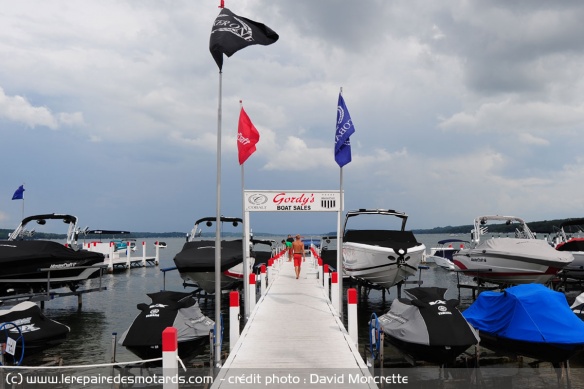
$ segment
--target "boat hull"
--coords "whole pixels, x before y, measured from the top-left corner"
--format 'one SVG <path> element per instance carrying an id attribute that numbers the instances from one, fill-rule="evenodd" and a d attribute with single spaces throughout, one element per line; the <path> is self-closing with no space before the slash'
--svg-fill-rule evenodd
<path id="1" fill-rule="evenodd" d="M 494 334 L 483 331 L 479 331 L 479 335 L 481 340 L 480 344 L 486 348 L 496 352 L 511 355 L 519 355 L 535 359 L 541 361 L 556 363 L 562 362 L 570 359 L 584 350 L 584 344 L 558 344 L 548 343 L 530 342 L 501 337 Z"/>
<path id="2" fill-rule="evenodd" d="M 196 283 L 202 289 L 208 293 L 215 293 L 215 241 L 194 241 L 192 242 L 186 242 L 181 251 L 175 256 L 174 261 L 182 279 L 188 282 Z M 243 253 L 242 240 L 234 240 L 232 241 L 222 241 L 221 246 L 221 262 L 220 289 L 225 290 L 235 288 L 239 286 L 243 280 Z M 250 270 L 254 260 L 250 259 Z"/>
<path id="3" fill-rule="evenodd" d="M 34 292 L 46 290 L 49 283 L 51 289 L 68 286 L 74 289 L 79 282 L 98 276 L 101 269 L 95 265 L 103 264 L 104 254 L 82 250 L 74 250 L 54 241 L 34 240 L 24 241 L 0 241 L 0 295 L 22 290 Z M 39 269 L 50 269 L 50 271 L 43 271 Z"/>
<path id="4" fill-rule="evenodd" d="M 184 271 L 181 274 L 181 278 L 187 282 L 193 282 L 207 293 L 211 294 L 215 293 L 215 289 L 216 281 L 214 272 L 206 272 Z M 221 290 L 227 290 L 240 288 L 243 283 L 243 264 L 241 263 L 222 272 L 220 278 L 220 286 Z M 250 258 L 250 266 L 253 266 L 253 258 Z"/>
<path id="5" fill-rule="evenodd" d="M 343 245 L 343 262 L 344 272 L 351 277 L 364 280 L 381 288 L 389 288 L 403 281 L 408 277 L 416 274 L 426 248 L 423 244 L 408 248 L 405 258 L 406 260 L 402 263 L 395 259 L 391 259 L 387 257 L 397 258 L 398 254 L 391 248 L 354 242 L 345 242 Z"/>
<path id="6" fill-rule="evenodd" d="M 573 262 L 568 265 L 562 270 L 561 275 L 567 278 L 573 279 L 584 280 L 584 238 L 573 238 L 566 242 L 567 243 L 562 243 L 556 246 L 556 250 L 563 252 L 568 252 L 572 254 L 574 258 Z"/>
<path id="7" fill-rule="evenodd" d="M 456 266 L 454 265 L 453 261 L 448 258 L 444 257 L 436 256 L 431 256 L 427 257 L 427 262 L 432 263 L 432 262 L 436 264 L 438 266 L 444 269 L 449 270 L 455 270 Z"/>
<path id="8" fill-rule="evenodd" d="M 573 256 L 569 253 L 563 253 L 555 250 L 546 242 L 542 240 L 532 239 L 502 238 L 493 238 L 482 242 L 474 248 L 464 249 L 454 255 L 454 263 L 459 270 L 465 274 L 487 282 L 499 284 L 518 284 L 535 283 L 544 284 L 557 275 L 558 272 L 573 261 Z"/>

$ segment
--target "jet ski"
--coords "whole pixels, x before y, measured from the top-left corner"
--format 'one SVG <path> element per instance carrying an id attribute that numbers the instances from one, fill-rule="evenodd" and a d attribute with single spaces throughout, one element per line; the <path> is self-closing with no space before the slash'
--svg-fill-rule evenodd
<path id="1" fill-rule="evenodd" d="M 24 357 L 36 354 L 46 349 L 60 345 L 66 340 L 70 331 L 69 327 L 45 316 L 39 307 L 34 303 L 29 301 L 25 301 L 14 306 L 9 309 L 0 310 L 0 343 L 7 343 L 7 337 L 15 341 L 15 345 L 14 360 L 20 360 Z"/>
<path id="2" fill-rule="evenodd" d="M 541 284 L 524 284 L 508 288 L 501 292 L 486 291 L 481 293 L 473 304 L 463 312 L 464 316 L 474 328 L 478 330 L 481 338 L 481 345 L 493 351 L 508 354 L 525 356 L 541 361 L 558 363 L 566 361 L 584 349 L 584 322 L 578 318 L 570 308 L 564 294 L 552 290 Z"/>
<path id="3" fill-rule="evenodd" d="M 379 323 L 384 333 L 384 340 L 395 347 L 411 360 L 416 361 L 424 361 L 441 365 L 454 362 L 458 356 L 470 347 L 480 342 L 478 334 L 465 319 L 457 308 L 458 300 L 454 299 L 446 300 L 445 295 L 447 289 L 435 287 L 417 287 L 404 290 L 411 298 L 400 298 L 393 300 L 389 312 L 379 317 Z"/>
<path id="4" fill-rule="evenodd" d="M 153 359 L 162 357 L 162 333 L 166 327 L 176 327 L 178 334 L 178 354 L 181 359 L 188 359 L 194 357 L 201 352 L 205 345 L 209 343 L 209 333 L 214 327 L 214 321 L 203 314 L 196 300 L 190 293 L 167 291 L 146 294 L 151 300 L 151 304 L 141 303 L 136 306 L 141 311 L 126 331 L 121 336 L 118 343 L 140 358 L 145 359 Z"/>

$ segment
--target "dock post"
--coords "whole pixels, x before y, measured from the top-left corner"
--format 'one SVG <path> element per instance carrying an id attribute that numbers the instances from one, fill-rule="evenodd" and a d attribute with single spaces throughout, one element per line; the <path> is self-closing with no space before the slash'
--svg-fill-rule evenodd
<path id="1" fill-rule="evenodd" d="M 117 343 L 117 332 L 113 332 L 112 335 L 112 350 L 111 363 L 115 363 L 116 361 L 116 353 L 117 347 L 116 349 Z"/>
<path id="2" fill-rule="evenodd" d="M 130 260 L 131 252 L 131 243 L 129 242 L 127 242 L 126 253 L 126 268 L 129 269 L 130 269 L 131 264 Z"/>
<path id="3" fill-rule="evenodd" d="M 348 325 L 348 331 L 349 335 L 354 342 L 356 347 L 358 348 L 358 332 L 357 309 L 357 290 L 354 288 L 349 288 L 347 291 L 347 309 L 348 319 L 347 317 Z"/>
<path id="4" fill-rule="evenodd" d="M 266 268 L 265 264 L 262 264 L 260 267 L 260 276 L 261 292 L 262 297 L 266 292 Z"/>
<path id="5" fill-rule="evenodd" d="M 114 250 L 114 246 L 113 242 L 110 242 L 109 258 L 108 269 L 107 268 L 108 273 L 113 273 L 113 262 Z"/>
<path id="6" fill-rule="evenodd" d="M 155 265 L 158 266 L 159 264 L 160 246 L 158 241 L 156 241 L 155 246 Z"/>
<path id="7" fill-rule="evenodd" d="M 338 272 L 333 272 L 331 275 L 331 300 L 333 307 L 336 311 L 337 313 L 340 312 L 339 307 L 339 297 L 338 276 Z"/>
<path id="8" fill-rule="evenodd" d="M 324 288 L 327 299 L 330 299 L 329 286 L 329 277 L 330 279 L 329 267 L 326 263 L 324 266 Z"/>
<path id="9" fill-rule="evenodd" d="M 268 260 L 267 277 L 267 284 L 270 285 L 273 281 L 273 264 L 274 258 L 273 260 L 272 258 Z"/>
<path id="10" fill-rule="evenodd" d="M 178 368 L 178 352 L 177 329 L 173 327 L 167 327 L 162 334 L 162 359 L 164 380 L 163 387 L 165 389 L 179 389 L 177 378 Z"/>
<path id="11" fill-rule="evenodd" d="M 146 265 L 146 250 L 145 243 L 146 242 L 142 241 L 142 267 L 145 267 Z"/>
<path id="12" fill-rule="evenodd" d="M 235 345 L 239 338 L 240 332 L 240 306 L 239 291 L 231 291 L 229 296 L 230 302 L 230 308 L 229 312 L 230 318 L 229 351 L 232 351 Z"/>
<path id="13" fill-rule="evenodd" d="M 322 283 L 323 281 L 324 283 L 323 277 L 323 265 L 322 258 L 318 257 L 318 261 L 319 279 L 322 280 L 323 280 Z"/>
<path id="14" fill-rule="evenodd" d="M 255 273 L 250 273 L 249 278 L 249 288 L 248 286 L 249 293 L 249 313 L 251 313 L 255 307 L 256 303 L 256 277 Z"/>

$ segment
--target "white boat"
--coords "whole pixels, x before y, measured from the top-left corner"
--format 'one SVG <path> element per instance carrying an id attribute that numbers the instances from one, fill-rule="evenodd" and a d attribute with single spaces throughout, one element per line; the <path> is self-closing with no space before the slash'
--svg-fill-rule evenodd
<path id="1" fill-rule="evenodd" d="M 411 275 L 415 275 L 426 249 L 425 245 L 417 241 L 413 233 L 405 230 L 406 223 L 408 217 L 405 213 L 392 210 L 374 209 L 370 210 L 362 209 L 355 211 L 351 211 L 347 213 L 345 221 L 343 241 L 343 269 L 347 275 L 370 284 L 375 287 L 387 289 L 403 281 Z M 385 226 L 392 226 L 392 228 L 376 229 L 363 228 L 355 229 L 348 229 L 348 223 L 357 224 L 357 219 L 368 220 L 367 224 L 358 224 L 366 226 L 373 226 L 383 220 Z M 379 216 L 385 216 L 382 220 Z"/>
<path id="2" fill-rule="evenodd" d="M 573 262 L 568 265 L 561 271 L 561 275 L 567 278 L 576 279 L 584 279 L 584 238 L 582 234 L 584 225 L 584 219 L 580 218 L 578 219 L 570 219 L 565 221 L 561 224 L 552 241 L 552 243 L 556 250 L 564 252 L 570 252 L 574 258 Z"/>
<path id="3" fill-rule="evenodd" d="M 471 245 L 456 253 L 453 257 L 457 270 L 468 276 L 476 277 L 479 282 L 484 281 L 497 284 L 508 285 L 531 283 L 545 284 L 561 270 L 573 261 L 572 253 L 558 251 L 551 247 L 546 240 L 537 239 L 523 219 L 512 216 L 496 216 L 480 216 L 475 219 Z M 480 238 L 488 232 L 488 222 L 503 222 L 508 225 L 512 225 L 516 228 L 513 237 L 492 237 L 485 239 Z"/>
<path id="4" fill-rule="evenodd" d="M 428 263 L 436 263 L 436 265 L 447 270 L 455 270 L 455 266 L 452 260 L 454 254 L 458 252 L 463 248 L 465 243 L 470 243 L 464 240 L 458 239 L 446 239 L 438 242 L 438 246 L 430 249 L 430 254 L 424 259 Z"/>

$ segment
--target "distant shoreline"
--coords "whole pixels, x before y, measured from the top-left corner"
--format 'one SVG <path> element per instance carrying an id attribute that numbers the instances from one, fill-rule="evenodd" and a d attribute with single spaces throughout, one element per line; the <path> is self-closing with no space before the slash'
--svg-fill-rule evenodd
<path id="1" fill-rule="evenodd" d="M 136 232 L 127 234 L 111 236 L 90 235 L 80 236 L 80 240 L 86 239 L 139 238 L 186 238 L 188 232 L 169 232 L 163 233 L 141 232 Z M 470 234 L 474 225 L 462 225 L 458 226 L 435 227 L 430 229 L 412 229 L 413 234 Z M 560 225 L 564 222 L 572 219 L 554 219 L 556 220 L 528 222 L 527 224 L 532 231 L 539 234 L 550 234 L 555 233 Z M 489 233 L 510 233 L 514 232 L 515 227 L 502 224 L 494 224 L 489 226 Z M 41 239 L 61 239 L 65 237 L 65 234 L 36 233 L 35 237 Z M 287 236 L 287 233 L 270 233 L 254 232 L 254 237 L 260 237 Z M 319 234 L 300 234 L 307 237 L 316 236 L 329 236 L 336 235 L 336 231 Z M 0 229 L 0 236 L 7 237 L 14 230 L 4 229 Z M 231 237 L 241 237 L 241 233 L 236 233 L 224 232 L 222 236 Z M 202 236 L 210 238 L 215 237 L 214 233 L 203 233 Z"/>

